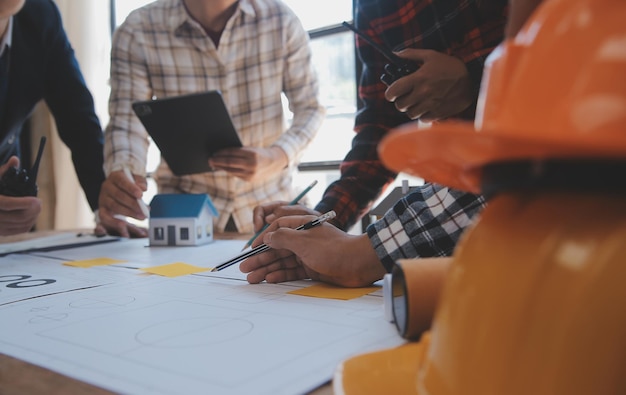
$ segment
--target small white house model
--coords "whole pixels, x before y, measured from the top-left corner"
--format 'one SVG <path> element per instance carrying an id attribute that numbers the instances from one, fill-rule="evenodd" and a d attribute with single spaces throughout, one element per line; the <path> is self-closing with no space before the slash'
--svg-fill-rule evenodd
<path id="1" fill-rule="evenodd" d="M 151 246 L 194 246 L 208 243 L 213 240 L 213 219 L 218 213 L 210 198 L 207 194 L 159 194 L 154 196 L 150 204 L 149 237 Z"/>

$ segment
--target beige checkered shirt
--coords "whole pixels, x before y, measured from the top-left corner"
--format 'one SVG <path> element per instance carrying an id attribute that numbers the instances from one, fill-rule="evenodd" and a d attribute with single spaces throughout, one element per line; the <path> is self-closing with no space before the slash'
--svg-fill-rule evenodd
<path id="1" fill-rule="evenodd" d="M 308 35 L 293 12 L 281 2 L 273 0 L 240 0 L 238 8 L 226 25 L 217 48 L 201 26 L 189 16 L 181 0 L 159 0 L 131 13 L 114 34 L 111 67 L 110 121 L 105 134 L 105 174 L 127 165 L 136 174 L 145 174 L 148 143 L 146 131 L 132 110 L 131 103 L 135 101 L 175 96 L 211 90 L 220 90 L 244 146 L 264 147 L 277 146 L 283 149 L 289 157 L 290 165 L 279 174 L 260 182 L 247 182 L 220 171 L 179 177 L 174 175 L 162 160 L 156 172 L 159 193 L 208 193 L 220 213 L 215 227 L 222 231 L 231 214 L 240 232 L 252 232 L 252 209 L 258 204 L 274 200 L 290 200 L 296 195 L 292 188 L 292 174 L 303 151 L 311 141 L 323 120 L 324 111 L 318 100 L 318 83 L 312 66 Z M 294 120 L 287 126 L 281 98 L 283 92 L 288 100 Z"/>

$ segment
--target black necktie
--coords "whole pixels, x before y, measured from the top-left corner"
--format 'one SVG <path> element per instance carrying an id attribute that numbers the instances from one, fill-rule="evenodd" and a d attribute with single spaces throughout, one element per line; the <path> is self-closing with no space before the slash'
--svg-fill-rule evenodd
<path id="1" fill-rule="evenodd" d="M 5 106 L 7 101 L 8 87 L 8 80 L 9 58 L 9 48 L 5 46 L 5 49 L 0 57 L 0 124 L 2 123 L 5 111 Z"/>

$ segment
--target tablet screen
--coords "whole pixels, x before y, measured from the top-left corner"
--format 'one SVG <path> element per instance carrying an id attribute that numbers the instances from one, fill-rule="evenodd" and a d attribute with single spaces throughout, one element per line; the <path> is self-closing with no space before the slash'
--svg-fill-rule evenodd
<path id="1" fill-rule="evenodd" d="M 174 174 L 181 175 L 200 173 L 211 171 L 208 161 L 212 154 L 222 149 L 232 147 L 242 147 L 241 142 L 233 124 L 220 92 L 216 90 L 206 92 L 146 101 L 135 102 L 132 106 L 134 111 L 159 149 L 163 158 L 167 163 Z"/>

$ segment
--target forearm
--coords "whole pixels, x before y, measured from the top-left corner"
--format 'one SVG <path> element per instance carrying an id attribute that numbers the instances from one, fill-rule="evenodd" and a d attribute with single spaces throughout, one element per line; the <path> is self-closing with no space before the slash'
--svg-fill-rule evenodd
<path id="1" fill-rule="evenodd" d="M 356 236 L 349 237 L 347 243 L 339 243 L 336 255 L 342 257 L 342 262 L 336 262 L 335 269 L 340 273 L 334 273 L 330 276 L 343 280 L 339 283 L 343 286 L 354 287 L 360 287 L 369 285 L 377 281 L 382 279 L 386 271 L 366 234 Z"/>
<path id="2" fill-rule="evenodd" d="M 389 62 L 370 45 L 357 37 L 357 51 L 363 67 L 358 93 L 363 106 L 356 115 L 354 130 L 356 134 L 353 139 L 352 147 L 340 165 L 341 177 L 327 188 L 322 199 L 315 208 L 320 212 L 336 210 L 337 216 L 332 222 L 342 229 L 347 230 L 356 224 L 359 219 L 366 215 L 374 202 L 395 178 L 397 174 L 384 167 L 378 156 L 378 145 L 385 135 L 392 129 L 411 120 L 404 113 L 398 112 L 393 103 L 386 100 L 385 95 L 386 86 L 380 81 L 380 76 L 384 71 L 384 65 Z M 356 26 L 367 32 L 376 35 L 365 12 L 356 12 Z"/>
<path id="3" fill-rule="evenodd" d="M 152 95 L 145 58 L 140 44 L 131 31 L 127 30 L 122 25 L 114 36 L 111 59 L 111 75 L 110 79 L 111 89 L 109 104 L 110 120 L 105 133 L 105 172 L 107 176 L 112 172 L 120 170 L 124 167 L 129 167 L 133 174 L 143 175 L 145 171 L 149 142 L 147 134 L 143 126 L 132 110 L 132 103 L 141 100 L 148 100 Z"/>
<path id="4" fill-rule="evenodd" d="M 483 73 L 485 61 L 491 53 L 504 39 L 504 32 L 507 21 L 507 8 L 502 4 L 495 6 L 493 4 L 486 3 L 477 5 L 483 17 L 478 24 L 471 29 L 471 34 L 468 32 L 462 46 L 457 48 L 452 49 L 450 54 L 460 59 L 465 64 L 472 84 L 474 100 L 472 105 L 465 111 L 458 115 L 458 118 L 470 120 L 474 119 L 477 100 Z"/>
<path id="5" fill-rule="evenodd" d="M 345 157 L 340 166 L 341 177 L 327 188 L 322 199 L 315 208 L 321 212 L 326 212 L 332 209 L 338 214 L 333 223 L 345 230 L 351 229 L 362 216 L 366 215 L 374 202 L 398 174 L 384 167 L 378 155 L 378 146 L 385 135 L 393 128 L 411 120 L 406 115 L 397 111 L 393 105 L 384 99 L 384 87 L 378 87 L 380 80 L 372 75 L 371 69 L 366 69 L 364 74 L 360 91 L 364 106 L 357 115 L 355 121 L 355 135 L 352 142 L 352 147 Z"/>
<path id="6" fill-rule="evenodd" d="M 47 65 L 44 76 L 45 85 L 44 98 L 55 120 L 59 136 L 69 149 L 77 177 L 92 210 L 97 208 L 101 183 L 104 181 L 103 162 L 103 136 L 101 124 L 95 112 L 93 97 L 87 87 L 71 47 L 63 30 L 59 28 L 54 34 L 50 33 L 46 45 L 48 51 Z"/>
<path id="7" fill-rule="evenodd" d="M 289 165 L 295 164 L 302 155 L 303 151 L 307 148 L 316 136 L 325 116 L 325 109 L 319 101 L 318 83 L 311 65 L 305 59 L 291 63 L 289 68 L 305 68 L 299 71 L 290 70 L 286 73 L 288 81 L 284 92 L 289 102 L 289 106 L 293 112 L 293 118 L 289 127 L 272 145 L 281 149 L 287 157 Z"/>
<path id="8" fill-rule="evenodd" d="M 300 103 L 296 103 L 296 108 L 291 126 L 271 145 L 274 147 L 280 148 L 286 157 L 288 166 L 295 165 L 299 160 L 305 150 L 310 144 L 316 135 L 324 119 L 325 110 L 316 99 L 306 104 Z"/>
<path id="9" fill-rule="evenodd" d="M 271 163 L 267 170 L 270 173 L 275 174 L 281 171 L 289 165 L 289 159 L 287 155 L 282 148 L 275 146 L 269 147 L 270 157 L 272 158 Z"/>
<path id="10" fill-rule="evenodd" d="M 368 227 L 367 232 L 373 247 L 387 271 L 391 270 L 393 263 L 399 259 L 410 258 L 451 256 L 462 233 L 472 223 L 473 219 L 485 205 L 485 201 L 483 197 L 432 184 L 427 184 L 411 192 L 401 200 L 378 221 Z"/>
<path id="11" fill-rule="evenodd" d="M 367 214 L 376 199 L 382 192 L 395 178 L 397 174 L 385 168 L 377 157 L 371 160 L 344 160 L 340 166 L 341 178 L 330 185 L 326 190 L 321 201 L 317 204 L 315 209 L 320 212 L 334 211 L 338 214 L 333 223 L 343 230 L 347 230 L 354 226 L 360 218 Z M 350 154 L 357 150 L 353 149 Z"/>
<path id="12" fill-rule="evenodd" d="M 284 17 L 289 19 L 286 23 L 287 34 L 285 67 L 282 78 L 284 87 L 283 91 L 289 102 L 289 107 L 293 114 L 293 118 L 290 127 L 272 144 L 282 149 L 289 159 L 289 164 L 293 165 L 298 161 L 306 147 L 310 145 L 317 133 L 324 119 L 325 109 L 319 101 L 319 85 L 312 61 L 312 56 L 307 34 L 295 16 L 291 17 L 288 15 Z"/>
<path id="13" fill-rule="evenodd" d="M 115 118 L 125 117 L 116 112 L 116 116 L 112 114 L 110 122 L 106 130 L 104 148 L 104 163 L 105 175 L 108 177 L 112 172 L 122 170 L 127 167 L 134 174 L 144 176 L 146 171 L 147 155 L 149 145 L 149 141 L 145 132 L 136 127 L 124 127 L 114 120 Z"/>
<path id="14" fill-rule="evenodd" d="M 98 208 L 98 196 L 100 192 L 100 187 L 105 177 L 103 169 L 103 134 L 101 126 L 95 113 L 92 98 L 85 85 L 80 84 L 76 79 L 73 84 L 69 84 L 64 88 L 60 88 L 64 93 L 64 98 L 55 98 L 49 95 L 46 99 L 56 123 L 59 136 L 69 149 L 76 174 L 82 188 L 92 210 Z"/>

